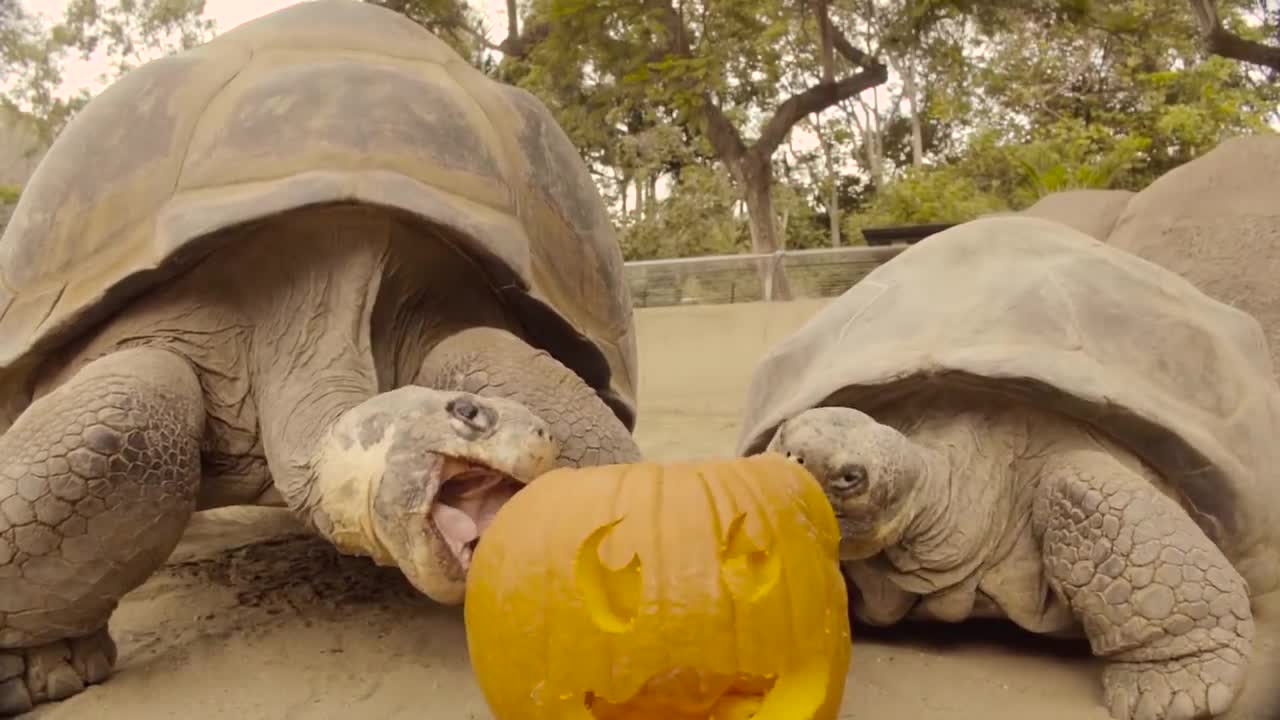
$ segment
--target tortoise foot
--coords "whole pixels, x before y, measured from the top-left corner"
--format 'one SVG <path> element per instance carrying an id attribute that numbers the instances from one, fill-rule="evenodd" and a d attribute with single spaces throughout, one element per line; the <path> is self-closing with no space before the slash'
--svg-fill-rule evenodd
<path id="1" fill-rule="evenodd" d="M 1246 664 L 1244 656 L 1232 649 L 1225 648 L 1217 651 L 1159 662 L 1110 662 L 1105 670 L 1103 679 L 1106 703 L 1112 716 L 1118 720 L 1198 720 L 1220 716 L 1228 709 L 1244 685 Z"/>
<path id="2" fill-rule="evenodd" d="M 32 648 L 0 650 L 0 716 L 11 716 L 31 710 L 34 706 L 46 702 L 63 700 L 77 694 L 90 685 L 103 682 L 110 676 L 117 656 L 117 649 L 105 627 L 87 636 L 62 640 Z"/>

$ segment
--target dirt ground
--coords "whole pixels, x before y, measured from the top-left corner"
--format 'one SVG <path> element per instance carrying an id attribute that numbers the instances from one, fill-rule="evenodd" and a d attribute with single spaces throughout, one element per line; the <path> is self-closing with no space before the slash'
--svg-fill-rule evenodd
<path id="1" fill-rule="evenodd" d="M 336 718 L 462 720 L 490 718 L 469 669 L 460 609 L 443 609 L 416 595 L 394 570 L 377 569 L 364 560 L 337 556 L 327 545 L 302 535 L 286 513 L 271 509 L 235 509 L 201 513 L 166 567 L 124 601 L 110 626 L 122 652 L 117 673 L 110 681 L 61 704 L 46 706 L 28 716 L 43 720 L 201 718 L 234 720 Z M 875 632 L 857 628 L 842 718 L 1105 720 L 1097 668 L 1081 645 L 1046 644 L 1001 626 L 983 625 Z M 642 406 L 637 434 L 646 452 L 656 460 L 731 454 L 751 366 L 767 346 L 792 330 L 820 305 L 801 300 L 797 303 L 640 310 Z M 1228 717 L 1238 720 L 1280 720 L 1280 596 L 1258 603 L 1260 635 L 1248 689 Z"/>

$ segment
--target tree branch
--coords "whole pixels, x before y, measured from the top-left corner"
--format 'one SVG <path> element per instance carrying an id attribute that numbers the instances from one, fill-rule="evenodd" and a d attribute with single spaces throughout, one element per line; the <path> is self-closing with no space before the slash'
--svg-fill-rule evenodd
<path id="1" fill-rule="evenodd" d="M 882 64 L 833 83 L 822 83 L 809 88 L 789 98 L 780 105 L 766 124 L 753 148 L 770 155 L 781 143 L 794 125 L 808 115 L 825 109 L 883 83 L 887 78 L 887 69 Z"/>
<path id="2" fill-rule="evenodd" d="M 748 150 L 737 129 L 718 106 L 714 102 L 711 97 L 704 95 L 702 113 L 705 119 L 707 127 L 706 133 L 708 141 L 718 156 L 725 161 L 734 176 L 739 173 L 738 164 Z"/>
<path id="3" fill-rule="evenodd" d="M 520 36 L 518 22 L 518 13 L 517 0 L 506 0 L 507 19 L 508 29 L 508 38 Z"/>
<path id="4" fill-rule="evenodd" d="M 522 33 L 509 34 L 507 38 L 497 45 L 497 49 L 510 57 L 521 58 L 527 57 L 537 45 L 549 37 L 552 28 L 548 22 L 542 21 L 526 27 Z"/>
<path id="5" fill-rule="evenodd" d="M 846 60 L 863 70 L 837 82 L 824 82 L 809 88 L 789 98 L 781 104 L 766 123 L 752 150 L 768 156 L 773 153 L 796 123 L 810 114 L 821 111 L 883 83 L 887 80 L 888 72 L 887 66 L 871 55 L 854 47 L 845 35 L 829 19 L 827 2 L 814 2 L 814 9 L 834 48 Z"/>
<path id="6" fill-rule="evenodd" d="M 491 41 L 482 33 L 465 22 L 450 26 L 455 29 L 465 33 L 470 36 L 489 50 L 497 51 L 501 51 L 501 47 Z"/>
<path id="7" fill-rule="evenodd" d="M 1201 28 L 1201 34 L 1207 50 L 1211 53 L 1226 58 L 1266 67 L 1280 72 L 1280 48 L 1245 39 L 1227 30 L 1222 26 L 1214 0 L 1190 0 L 1191 7 Z"/>
<path id="8" fill-rule="evenodd" d="M 887 81 L 887 66 L 869 54 L 854 47 L 845 35 L 830 22 L 825 2 L 816 2 L 815 8 L 828 33 L 835 50 L 850 63 L 863 70 L 837 82 L 823 82 L 792 96 L 781 104 L 767 122 L 760 136 L 749 149 L 738 131 L 708 95 L 703 95 L 702 110 L 707 126 L 707 138 L 718 155 L 733 169 L 747 153 L 766 158 L 770 157 L 786 137 L 792 127 L 803 118 Z M 668 35 L 670 53 L 685 57 L 691 57 L 687 28 L 669 0 L 645 0 L 646 8 L 657 11 Z"/>

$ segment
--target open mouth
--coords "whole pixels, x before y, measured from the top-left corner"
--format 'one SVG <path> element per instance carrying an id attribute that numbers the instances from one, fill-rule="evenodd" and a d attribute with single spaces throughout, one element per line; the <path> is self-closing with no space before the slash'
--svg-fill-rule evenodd
<path id="1" fill-rule="evenodd" d="M 479 463 L 449 457 L 442 471 L 443 480 L 430 512 L 430 522 L 447 547 L 460 568 L 465 572 L 469 567 L 476 544 L 500 508 L 524 485 L 506 474 Z"/>

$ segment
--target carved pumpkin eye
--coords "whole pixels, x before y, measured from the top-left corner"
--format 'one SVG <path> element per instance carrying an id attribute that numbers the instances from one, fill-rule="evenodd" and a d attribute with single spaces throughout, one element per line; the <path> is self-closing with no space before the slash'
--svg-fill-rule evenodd
<path id="1" fill-rule="evenodd" d="M 775 454 L 748 458 L 691 463 L 625 465 L 556 470 L 529 484 L 499 511 L 474 552 L 464 607 L 472 665 L 494 716 L 508 720 L 542 717 L 606 720 L 628 717 L 748 717 L 781 707 L 783 716 L 833 720 L 837 715 L 850 653 L 847 599 L 837 560 L 839 537 L 835 517 L 819 483 L 804 468 Z"/>

